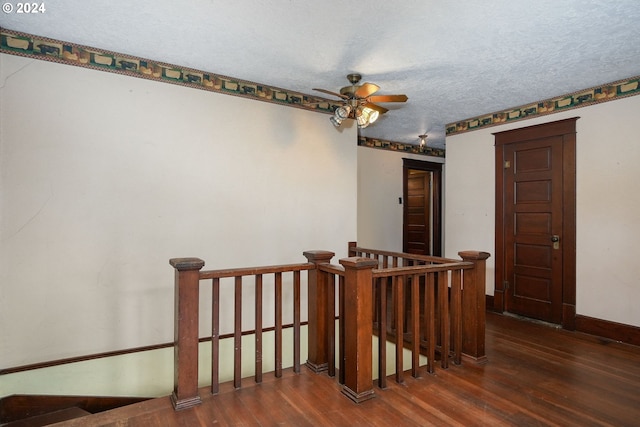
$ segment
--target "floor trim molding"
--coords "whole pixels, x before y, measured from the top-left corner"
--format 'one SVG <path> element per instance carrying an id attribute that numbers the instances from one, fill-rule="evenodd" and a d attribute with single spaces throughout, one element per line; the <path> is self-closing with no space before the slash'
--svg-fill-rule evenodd
<path id="1" fill-rule="evenodd" d="M 576 327 L 576 331 L 585 333 L 633 345 L 640 346 L 640 327 L 610 321 L 581 315 L 576 315 L 575 323 Z"/>

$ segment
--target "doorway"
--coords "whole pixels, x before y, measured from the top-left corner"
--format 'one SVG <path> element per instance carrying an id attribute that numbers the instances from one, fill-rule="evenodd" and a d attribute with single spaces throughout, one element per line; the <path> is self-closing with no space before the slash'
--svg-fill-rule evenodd
<path id="1" fill-rule="evenodd" d="M 575 267 L 576 203 L 576 118 L 502 132 L 495 133 L 496 161 L 496 278 L 494 300 L 495 309 L 560 325 L 567 329 L 575 329 L 576 271 Z"/>
<path id="2" fill-rule="evenodd" d="M 442 184 L 442 164 L 403 158 L 403 252 L 426 255 L 441 256 L 442 250 L 442 219 L 441 206 Z"/>

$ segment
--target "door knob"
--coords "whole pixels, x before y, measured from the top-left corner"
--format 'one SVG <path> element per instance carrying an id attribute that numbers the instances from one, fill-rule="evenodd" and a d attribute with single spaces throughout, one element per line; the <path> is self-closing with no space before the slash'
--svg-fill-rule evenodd
<path id="1" fill-rule="evenodd" d="M 560 237 L 557 235 L 553 235 L 551 238 L 551 242 L 553 242 L 553 249 L 559 249 L 559 245 Z"/>

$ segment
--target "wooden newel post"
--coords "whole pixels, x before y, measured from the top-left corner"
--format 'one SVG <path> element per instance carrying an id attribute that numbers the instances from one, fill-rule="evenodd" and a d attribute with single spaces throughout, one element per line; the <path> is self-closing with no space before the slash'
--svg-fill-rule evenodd
<path id="1" fill-rule="evenodd" d="M 199 290 L 199 270 L 204 266 L 205 262 L 198 258 L 174 258 L 169 261 L 175 270 L 175 282 L 174 341 L 174 389 L 171 397 L 171 401 L 175 410 L 181 410 L 201 404 L 201 399 L 198 393 L 198 346 L 199 342 L 198 325 Z"/>
<path id="2" fill-rule="evenodd" d="M 377 261 L 369 258 L 355 257 L 340 259 L 340 263 L 345 269 L 344 298 L 344 318 L 340 320 L 344 323 L 345 342 L 344 355 L 344 382 L 342 393 L 357 403 L 373 398 L 374 394 L 372 374 L 372 338 L 373 332 L 372 321 L 372 269 L 378 266 Z"/>
<path id="3" fill-rule="evenodd" d="M 474 263 L 474 269 L 464 270 L 463 274 L 464 278 L 462 296 L 462 319 L 463 323 L 462 330 L 462 353 L 479 363 L 486 363 L 485 342 L 486 312 L 486 259 L 490 257 L 490 253 L 475 251 L 462 251 L 457 254 L 465 261 Z"/>
<path id="4" fill-rule="evenodd" d="M 327 328 L 328 320 L 328 315 L 327 311 L 328 303 L 327 288 L 328 284 L 328 277 L 327 273 L 319 271 L 317 267 L 320 264 L 329 264 L 335 253 L 329 251 L 315 250 L 303 252 L 303 254 L 309 262 L 317 265 L 315 269 L 309 270 L 308 285 L 308 359 L 305 365 L 316 373 L 322 372 L 328 369 L 329 348 L 328 345 L 328 332 Z"/>

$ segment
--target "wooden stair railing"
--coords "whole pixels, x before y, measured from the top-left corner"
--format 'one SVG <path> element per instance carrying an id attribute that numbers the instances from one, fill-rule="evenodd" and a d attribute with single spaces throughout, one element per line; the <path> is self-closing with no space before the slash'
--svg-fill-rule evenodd
<path id="1" fill-rule="evenodd" d="M 326 293 L 321 294 L 322 301 L 330 301 L 326 306 L 327 314 L 320 322 L 329 321 L 322 342 L 327 342 L 328 375 L 335 375 L 335 368 L 331 364 L 334 359 L 333 337 L 335 309 L 331 302 L 335 299 L 335 277 L 340 279 L 339 296 L 339 380 L 344 394 L 357 403 L 374 397 L 371 362 L 368 356 L 372 352 L 371 339 L 374 324 L 378 335 L 378 387 L 386 387 L 386 359 L 387 326 L 393 322 L 395 335 L 395 375 L 397 383 L 404 381 L 403 352 L 408 343 L 411 354 L 411 372 L 414 377 L 419 376 L 419 359 L 422 347 L 427 349 L 427 373 L 435 372 L 436 349 L 440 356 L 442 369 L 448 368 L 450 359 L 460 365 L 465 347 L 475 353 L 464 355 L 478 361 L 484 361 L 484 262 L 489 254 L 482 252 L 464 252 L 462 261 L 438 257 L 428 257 L 358 248 L 353 244 L 349 258 L 339 260 L 341 265 L 324 264 L 318 265 L 318 280 L 325 285 Z M 410 289 L 411 298 L 406 298 L 410 303 L 407 312 L 410 318 L 405 322 L 405 286 Z M 387 286 L 392 290 L 392 315 L 387 312 Z M 424 295 L 423 304 L 415 296 Z M 405 335 L 404 324 L 410 325 Z M 309 306 L 314 305 L 310 295 Z"/>
<path id="2" fill-rule="evenodd" d="M 402 384 L 404 375 L 403 352 L 407 346 L 411 353 L 411 372 L 413 377 L 419 377 L 419 358 L 422 352 L 422 347 L 426 347 L 427 365 L 427 372 L 435 373 L 436 348 L 440 356 L 442 369 L 448 368 L 450 357 L 457 364 L 461 364 L 462 344 L 462 305 L 461 301 L 462 283 L 462 272 L 473 267 L 472 263 L 464 262 L 400 267 L 374 270 L 373 275 L 377 292 L 380 296 L 378 311 L 377 332 L 379 339 L 379 361 L 386 360 L 386 346 L 389 317 L 395 318 L 394 328 L 395 360 L 395 381 Z M 380 388 L 386 387 L 386 363 L 379 363 L 378 379 Z M 387 309 L 387 287 L 390 282 L 394 309 L 389 313 Z M 405 311 L 405 301 L 409 301 L 409 309 Z M 411 292 L 405 297 L 406 287 Z M 422 311 L 420 297 L 423 298 Z"/>
<path id="3" fill-rule="evenodd" d="M 293 326 L 294 372 L 300 372 L 300 303 L 301 286 L 300 273 L 306 270 L 315 271 L 316 266 L 313 262 L 283 265 L 203 271 L 204 261 L 197 258 L 174 258 L 169 261 L 175 270 L 175 316 L 174 339 L 174 390 L 171 397 L 172 404 L 176 410 L 184 409 L 201 404 L 201 399 L 198 393 L 199 295 L 199 284 L 201 280 L 211 280 L 212 291 L 211 376 L 211 393 L 215 394 L 219 391 L 220 285 L 220 279 L 233 277 L 234 295 L 234 368 L 233 381 L 236 388 L 241 387 L 242 323 L 242 289 L 244 277 L 253 276 L 255 285 L 255 343 L 256 347 L 255 370 L 255 381 L 259 383 L 262 379 L 262 316 L 263 276 L 274 274 L 275 312 L 274 326 L 275 340 L 275 375 L 279 378 L 282 374 L 282 298 L 283 274 L 290 272 L 293 276 Z M 332 253 L 321 251 L 310 251 L 322 259 Z M 309 274 L 309 284 L 315 281 L 315 274 Z"/>
<path id="4" fill-rule="evenodd" d="M 371 360 L 374 312 L 378 326 L 380 363 L 378 367 L 379 386 L 384 388 L 386 379 L 387 285 L 391 283 L 393 315 L 396 333 L 396 381 L 402 382 L 405 314 L 405 284 L 410 290 L 408 327 L 412 357 L 412 376 L 418 376 L 418 365 L 421 346 L 427 347 L 427 372 L 434 373 L 436 348 L 440 353 L 442 367 L 447 369 L 450 357 L 456 364 L 461 362 L 462 354 L 479 362 L 484 361 L 485 293 L 485 263 L 489 253 L 472 251 L 460 252 L 463 261 L 443 258 L 365 249 L 350 243 L 350 258 L 340 259 L 340 265 L 329 264 L 335 253 L 327 251 L 304 251 L 307 263 L 261 267 L 203 271 L 204 261 L 197 258 L 176 258 L 169 260 L 175 271 L 175 334 L 174 389 L 171 400 L 176 410 L 188 408 L 202 403 L 198 391 L 198 331 L 199 281 L 212 279 L 212 393 L 217 393 L 219 380 L 219 300 L 220 278 L 234 278 L 234 387 L 241 386 L 242 286 L 244 276 L 254 276 L 256 303 L 256 322 L 255 329 L 256 353 L 255 382 L 262 381 L 262 277 L 273 273 L 275 284 L 275 375 L 280 376 L 282 367 L 282 274 L 293 274 L 294 332 L 294 372 L 300 372 L 300 272 L 308 270 L 308 359 L 305 366 L 317 373 L 327 371 L 330 376 L 335 376 L 335 322 L 336 276 L 338 280 L 339 311 L 339 379 L 344 394 L 357 403 L 374 397 Z M 423 310 L 417 296 L 421 295 L 420 287 L 424 296 Z M 374 305 L 374 288 L 377 292 Z"/>
<path id="5" fill-rule="evenodd" d="M 464 267 L 463 284 L 461 295 L 462 313 L 462 354 L 467 358 L 480 363 L 486 361 L 485 345 L 486 305 L 486 260 L 491 256 L 488 252 L 474 251 L 462 251 L 458 253 L 462 260 L 398 252 L 387 251 L 358 247 L 356 242 L 349 242 L 349 255 L 366 257 L 377 260 L 382 269 L 400 267 L 408 267 L 416 265 L 433 265 L 449 263 L 458 263 L 462 262 L 470 264 Z M 379 303 L 380 293 L 376 293 L 375 298 Z M 396 322 L 396 316 L 391 321 Z M 415 301 L 411 298 L 410 303 Z"/>

